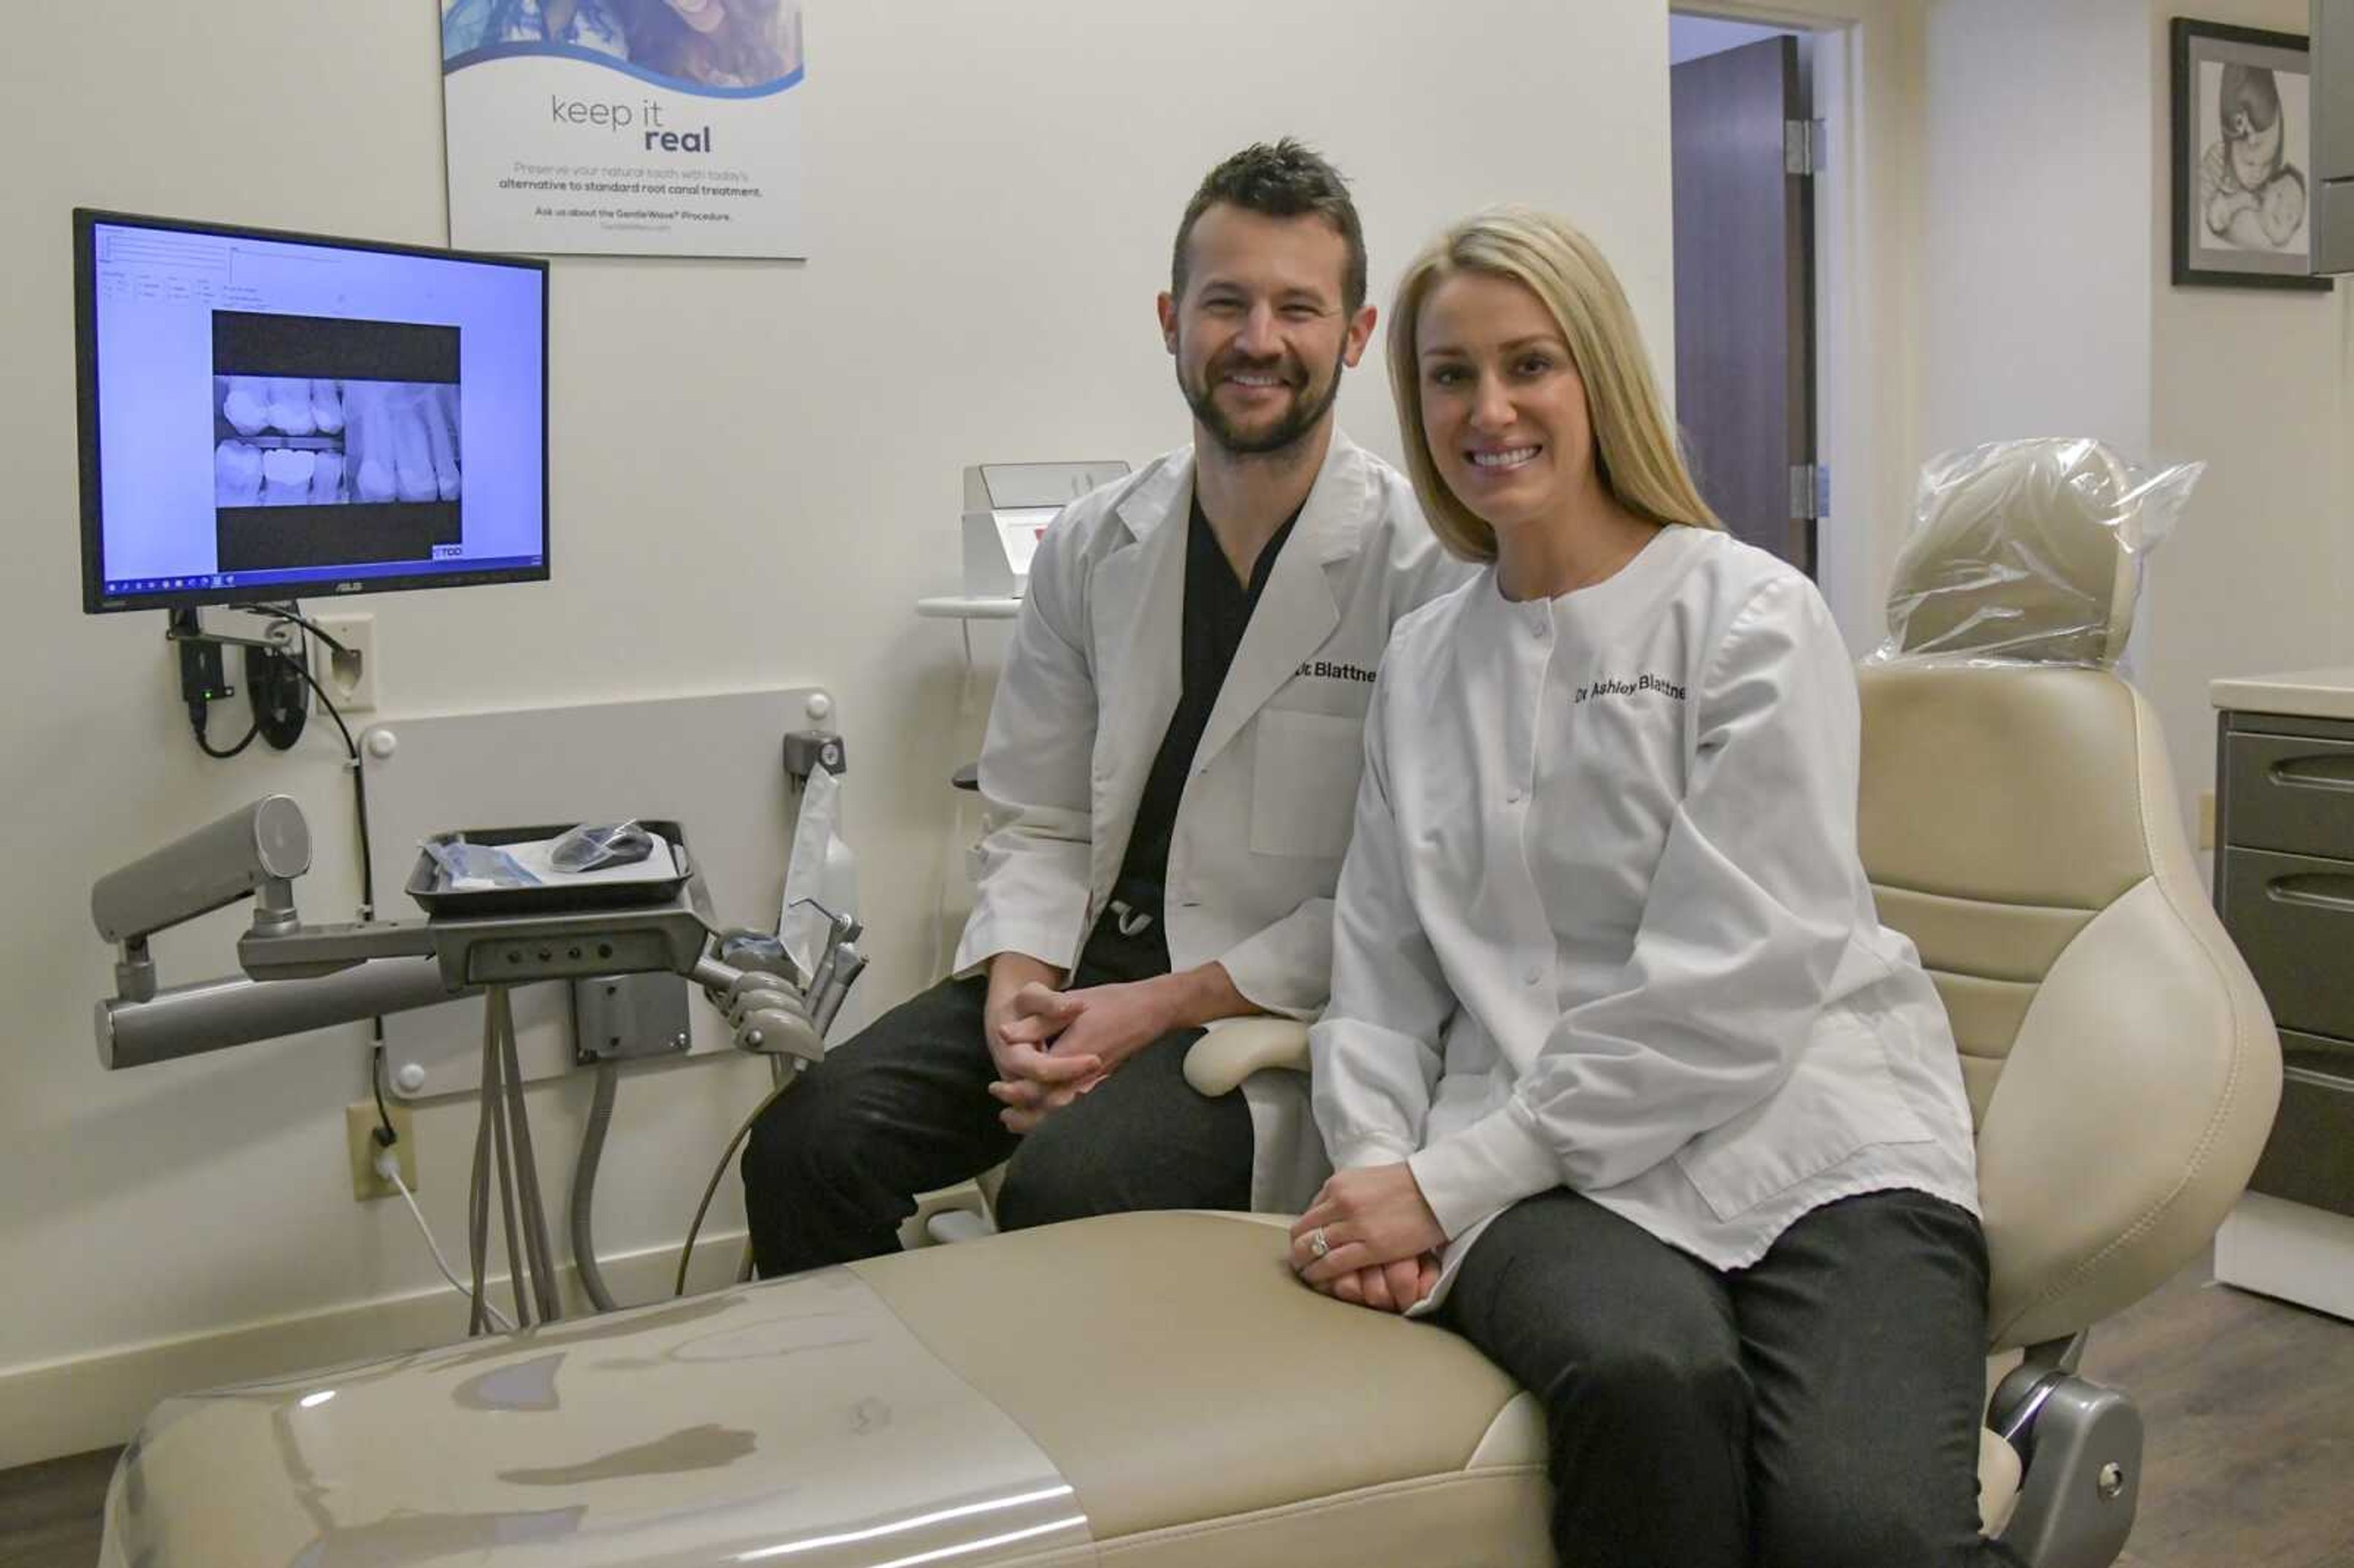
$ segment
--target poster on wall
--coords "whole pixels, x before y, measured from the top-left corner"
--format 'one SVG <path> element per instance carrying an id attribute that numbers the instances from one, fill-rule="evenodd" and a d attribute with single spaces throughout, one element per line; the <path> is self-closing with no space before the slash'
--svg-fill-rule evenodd
<path id="1" fill-rule="evenodd" d="M 2311 198 L 2312 138 L 2310 61 L 2306 37 L 2176 17 L 2171 24 L 2173 281 L 2179 285 L 2254 287 L 2327 291 L 2333 280 L 2312 275 Z"/>
<path id="2" fill-rule="evenodd" d="M 458 249 L 537 253 L 803 258 L 800 184 L 804 64 L 800 0 L 440 0 L 451 245 Z"/>

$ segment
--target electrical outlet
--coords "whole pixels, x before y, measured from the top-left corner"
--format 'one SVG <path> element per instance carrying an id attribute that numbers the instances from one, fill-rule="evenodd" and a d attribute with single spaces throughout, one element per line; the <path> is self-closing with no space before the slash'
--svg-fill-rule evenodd
<path id="1" fill-rule="evenodd" d="M 341 651 L 318 641 L 313 648 L 313 673 L 338 711 L 347 714 L 373 711 L 377 705 L 377 652 L 372 613 L 348 613 L 314 617 L 319 629 L 343 645 Z"/>
<path id="2" fill-rule="evenodd" d="M 365 1100 L 346 1107 L 347 1139 L 354 1199 L 357 1201 L 398 1197 L 398 1188 L 377 1177 L 373 1161 L 378 1146 L 374 1136 L 380 1124 L 375 1102 Z M 419 1188 L 410 1107 L 388 1101 L 386 1112 L 398 1139 L 393 1148 L 401 1179 L 414 1193 Z"/>
<path id="3" fill-rule="evenodd" d="M 2217 806 L 2213 790 L 2202 790 L 2197 798 L 2197 835 L 2196 847 L 2200 850 L 2211 850 L 2215 846 Z"/>

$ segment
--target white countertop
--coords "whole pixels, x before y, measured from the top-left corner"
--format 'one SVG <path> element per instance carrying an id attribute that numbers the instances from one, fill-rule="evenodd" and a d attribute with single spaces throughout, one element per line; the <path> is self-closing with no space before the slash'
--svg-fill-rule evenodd
<path id="1" fill-rule="evenodd" d="M 2210 683 L 2211 702 L 2214 708 L 2318 718 L 2354 719 L 2354 665 L 2268 674 L 2219 679 Z"/>

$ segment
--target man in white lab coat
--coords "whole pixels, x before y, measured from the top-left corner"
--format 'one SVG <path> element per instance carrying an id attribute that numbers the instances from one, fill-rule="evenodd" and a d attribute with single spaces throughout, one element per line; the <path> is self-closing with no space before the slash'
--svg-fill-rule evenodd
<path id="1" fill-rule="evenodd" d="M 1338 173 L 1291 141 L 1246 148 L 1210 172 L 1182 220 L 1159 319 L 1194 423 L 1194 443 L 1066 507 L 1039 545 L 981 759 L 980 786 L 991 812 L 975 903 L 949 979 L 901 1005 L 834 1050 L 759 1118 L 742 1165 L 759 1271 L 769 1277 L 889 1251 L 917 1195 L 1010 1160 L 996 1212 L 1007 1228 L 1134 1208 L 1249 1208 L 1252 1122 L 1242 1096 L 1202 1097 L 1182 1076 L 1183 1052 L 1214 1021 L 1262 1012 L 1311 1018 L 1328 996 L 1333 889 L 1352 824 L 1368 694 L 1394 621 L 1469 575 L 1437 547 L 1404 478 L 1339 434 L 1331 410 L 1342 372 L 1357 364 L 1374 325 L 1360 221 Z"/>

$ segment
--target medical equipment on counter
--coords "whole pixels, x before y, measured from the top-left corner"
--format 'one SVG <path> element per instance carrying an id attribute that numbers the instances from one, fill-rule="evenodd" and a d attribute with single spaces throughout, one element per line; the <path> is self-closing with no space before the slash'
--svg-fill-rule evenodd
<path id="1" fill-rule="evenodd" d="M 1030 561 L 1047 525 L 1063 505 L 1130 471 L 1125 461 L 973 464 L 964 469 L 963 568 L 965 594 L 971 599 L 1019 598 L 1025 589 Z"/>

